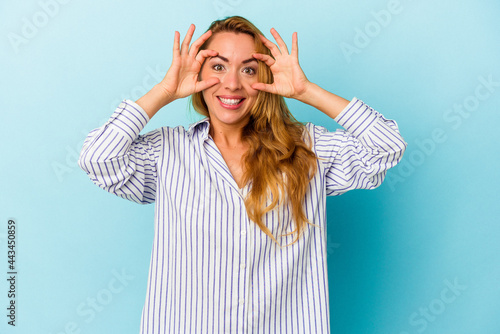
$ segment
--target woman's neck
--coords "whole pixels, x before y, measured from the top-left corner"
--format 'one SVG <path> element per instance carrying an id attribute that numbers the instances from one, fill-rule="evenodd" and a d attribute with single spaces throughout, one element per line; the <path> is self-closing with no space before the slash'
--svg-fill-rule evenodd
<path id="1" fill-rule="evenodd" d="M 233 125 L 217 124 L 211 123 L 210 130 L 209 132 L 217 146 L 221 146 L 227 148 L 236 148 L 246 146 L 243 140 L 243 131 L 244 125 L 239 126 L 237 125 Z"/>

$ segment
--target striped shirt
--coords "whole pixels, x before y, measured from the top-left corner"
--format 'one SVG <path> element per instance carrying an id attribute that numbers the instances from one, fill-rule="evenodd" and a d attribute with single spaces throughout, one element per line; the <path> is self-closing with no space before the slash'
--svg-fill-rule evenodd
<path id="1" fill-rule="evenodd" d="M 351 189 L 372 189 L 380 185 L 388 169 L 398 164 L 406 147 L 395 122 L 387 119 L 355 97 L 335 119 L 344 129 L 329 133 L 325 128 L 308 123 L 305 128 L 311 136 L 313 150 L 319 158 L 317 172 L 310 183 L 304 202 L 304 209 L 309 221 L 317 226 L 307 225 L 299 240 L 290 246 L 297 234 L 282 236 L 294 230 L 290 209 L 284 204 L 264 215 L 264 222 L 283 247 L 277 245 L 247 216 L 244 199 L 249 187 L 239 188 L 209 133 L 210 120 L 204 119 L 188 127 L 163 127 L 143 135 L 139 134 L 149 120 L 147 114 L 134 101 L 124 100 L 105 124 L 89 134 L 84 143 L 78 163 L 95 184 L 109 192 L 137 203 L 155 203 L 155 228 L 146 296 L 139 331 L 144 334 L 181 333 L 330 333 L 329 300 L 326 250 L 326 195 L 339 195 Z"/>

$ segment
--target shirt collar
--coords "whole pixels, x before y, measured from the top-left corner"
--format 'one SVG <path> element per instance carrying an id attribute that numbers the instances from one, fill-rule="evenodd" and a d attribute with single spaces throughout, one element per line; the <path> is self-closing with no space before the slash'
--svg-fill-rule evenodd
<path id="1" fill-rule="evenodd" d="M 207 139 L 209 134 L 210 122 L 209 117 L 206 117 L 201 120 L 197 122 L 190 125 L 188 129 L 188 133 L 192 136 L 196 134 L 197 135 L 203 140 Z"/>

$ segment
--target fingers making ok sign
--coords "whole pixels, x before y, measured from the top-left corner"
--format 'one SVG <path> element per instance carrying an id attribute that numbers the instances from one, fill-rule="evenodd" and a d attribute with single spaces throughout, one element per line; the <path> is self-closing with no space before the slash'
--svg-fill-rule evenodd
<path id="1" fill-rule="evenodd" d="M 212 57 L 217 55 L 216 51 L 206 49 L 199 51 L 199 49 L 203 44 L 212 34 L 210 30 L 206 32 L 190 45 L 191 40 L 195 29 L 195 27 L 192 23 L 181 45 L 180 44 L 180 33 L 176 30 L 174 40 L 172 64 L 166 75 L 160 84 L 166 94 L 170 96 L 172 100 L 185 97 L 197 92 L 201 91 L 220 82 L 217 78 L 212 77 L 202 81 L 198 81 L 198 75 L 204 61 L 207 57 Z"/>
<path id="2" fill-rule="evenodd" d="M 253 55 L 253 57 L 264 62 L 270 68 L 275 81 L 271 84 L 259 83 L 252 84 L 252 88 L 291 98 L 299 98 L 305 91 L 309 82 L 299 64 L 298 57 L 298 40 L 296 31 L 292 36 L 292 49 L 290 53 L 285 43 L 277 31 L 273 28 L 271 32 L 278 45 L 275 44 L 263 36 L 260 37 L 264 45 L 271 51 L 272 57 L 268 55 L 259 53 Z"/>

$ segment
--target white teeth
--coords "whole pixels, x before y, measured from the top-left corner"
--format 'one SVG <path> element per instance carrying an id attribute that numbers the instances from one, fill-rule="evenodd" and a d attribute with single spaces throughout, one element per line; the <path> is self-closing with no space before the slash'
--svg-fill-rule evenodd
<path id="1" fill-rule="evenodd" d="M 239 104 L 242 100 L 243 99 L 228 99 L 220 97 L 219 98 L 224 104 L 231 105 L 235 105 Z"/>

